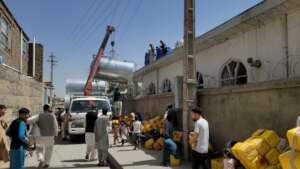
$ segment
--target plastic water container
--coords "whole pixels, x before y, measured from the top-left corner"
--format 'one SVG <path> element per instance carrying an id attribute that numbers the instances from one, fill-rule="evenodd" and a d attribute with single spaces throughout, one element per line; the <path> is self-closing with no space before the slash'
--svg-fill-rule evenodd
<path id="1" fill-rule="evenodd" d="M 3 58 L 4 57 L 0 56 L 0 64 L 3 64 L 4 60 L 3 62 Z"/>

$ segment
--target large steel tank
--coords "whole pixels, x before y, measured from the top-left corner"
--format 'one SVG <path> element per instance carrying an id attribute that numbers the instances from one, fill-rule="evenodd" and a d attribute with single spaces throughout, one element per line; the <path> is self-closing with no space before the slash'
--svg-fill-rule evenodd
<path id="1" fill-rule="evenodd" d="M 81 79 L 67 79 L 66 82 L 66 94 L 73 94 L 78 95 L 83 94 L 85 83 L 86 85 L 86 81 Z M 92 83 L 92 92 L 91 90 L 92 95 L 97 94 L 104 94 L 106 92 L 107 88 L 107 83 L 104 81 L 96 81 Z"/>
<path id="2" fill-rule="evenodd" d="M 131 78 L 135 70 L 135 64 L 131 62 L 114 59 L 106 57 L 102 58 L 100 63 L 98 67 L 98 71 L 96 75 L 95 79 L 99 79 L 103 80 L 119 82 L 127 82 L 129 78 Z"/>
<path id="3" fill-rule="evenodd" d="M 65 107 L 67 108 L 69 105 L 72 97 L 75 96 L 83 96 L 84 92 L 84 88 L 86 81 L 82 79 L 68 79 L 66 80 L 65 91 L 66 95 L 65 96 Z M 106 95 L 106 94 L 108 87 L 107 82 L 98 80 L 92 83 L 92 90 L 90 95 L 93 96 L 99 96 Z"/>

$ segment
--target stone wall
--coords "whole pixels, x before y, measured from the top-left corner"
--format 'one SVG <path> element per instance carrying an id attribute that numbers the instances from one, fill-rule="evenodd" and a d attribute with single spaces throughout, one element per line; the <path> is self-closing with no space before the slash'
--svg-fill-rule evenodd
<path id="1" fill-rule="evenodd" d="M 148 96 L 144 96 L 137 99 L 131 100 L 127 100 L 124 102 L 123 111 L 126 113 L 134 112 L 138 112 L 144 114 L 144 113 L 148 113 L 154 116 L 157 115 L 163 115 L 166 109 L 166 106 L 169 104 L 173 104 L 174 106 L 174 95 L 171 93 L 167 94 L 164 94 Z"/>
<path id="2" fill-rule="evenodd" d="M 26 107 L 28 108 L 34 113 L 40 112 L 42 109 L 42 100 L 43 88 L 42 83 L 38 82 L 30 77 L 26 76 L 20 74 L 14 70 L 6 67 L 0 64 L 0 104 L 5 104 L 8 108 L 7 118 L 9 119 L 13 118 L 16 114 L 18 109 L 22 107 Z"/>
<path id="3" fill-rule="evenodd" d="M 296 125 L 296 118 L 300 113 L 300 79 L 295 80 L 281 81 L 273 81 L 264 83 L 250 84 L 245 86 L 215 89 L 205 89 L 198 92 L 198 103 L 203 109 L 210 124 L 210 131 L 211 141 L 215 146 L 220 147 L 224 146 L 225 143 L 230 140 L 242 140 L 246 138 L 258 128 L 271 129 L 276 131 L 281 137 L 285 137 L 287 130 Z"/>

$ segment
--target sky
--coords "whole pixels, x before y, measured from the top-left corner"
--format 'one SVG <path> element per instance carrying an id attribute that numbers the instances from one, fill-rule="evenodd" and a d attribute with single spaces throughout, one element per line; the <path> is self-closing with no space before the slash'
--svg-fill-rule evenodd
<path id="1" fill-rule="evenodd" d="M 132 61 L 137 64 L 137 68 L 141 68 L 144 64 L 144 56 L 149 44 L 159 45 L 159 40 L 163 40 L 169 47 L 174 47 L 175 43 L 183 37 L 183 0 L 4 0 L 19 23 L 32 41 L 34 36 L 38 42 L 43 44 L 44 48 L 44 80 L 49 80 L 50 66 L 47 61 L 50 54 L 53 53 L 56 57 L 58 62 L 54 69 L 54 81 L 56 95 L 60 97 L 64 97 L 65 91 L 65 82 L 67 78 L 87 79 L 89 71 L 89 66 L 92 59 L 92 55 L 98 51 L 99 47 L 105 33 L 106 26 L 110 24 L 116 27 L 116 32 L 112 35 L 111 39 L 115 41 L 115 57 L 122 60 Z M 260 2 L 262 0 L 196 0 L 196 37 L 219 25 L 249 8 Z M 106 49 L 106 53 L 109 54 L 110 46 L 109 43 Z"/>

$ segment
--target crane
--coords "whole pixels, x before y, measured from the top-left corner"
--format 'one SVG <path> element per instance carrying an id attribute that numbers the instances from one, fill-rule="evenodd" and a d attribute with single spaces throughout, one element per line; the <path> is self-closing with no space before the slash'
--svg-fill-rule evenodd
<path id="1" fill-rule="evenodd" d="M 92 88 L 92 83 L 96 74 L 97 70 L 98 70 L 98 66 L 101 60 L 101 59 L 104 55 L 104 50 L 107 43 L 111 34 L 115 31 L 115 28 L 113 26 L 109 25 L 107 27 L 105 36 L 102 42 L 97 54 L 92 63 L 91 69 L 89 74 L 88 78 L 84 87 L 84 96 L 89 96 L 91 92 Z"/>

